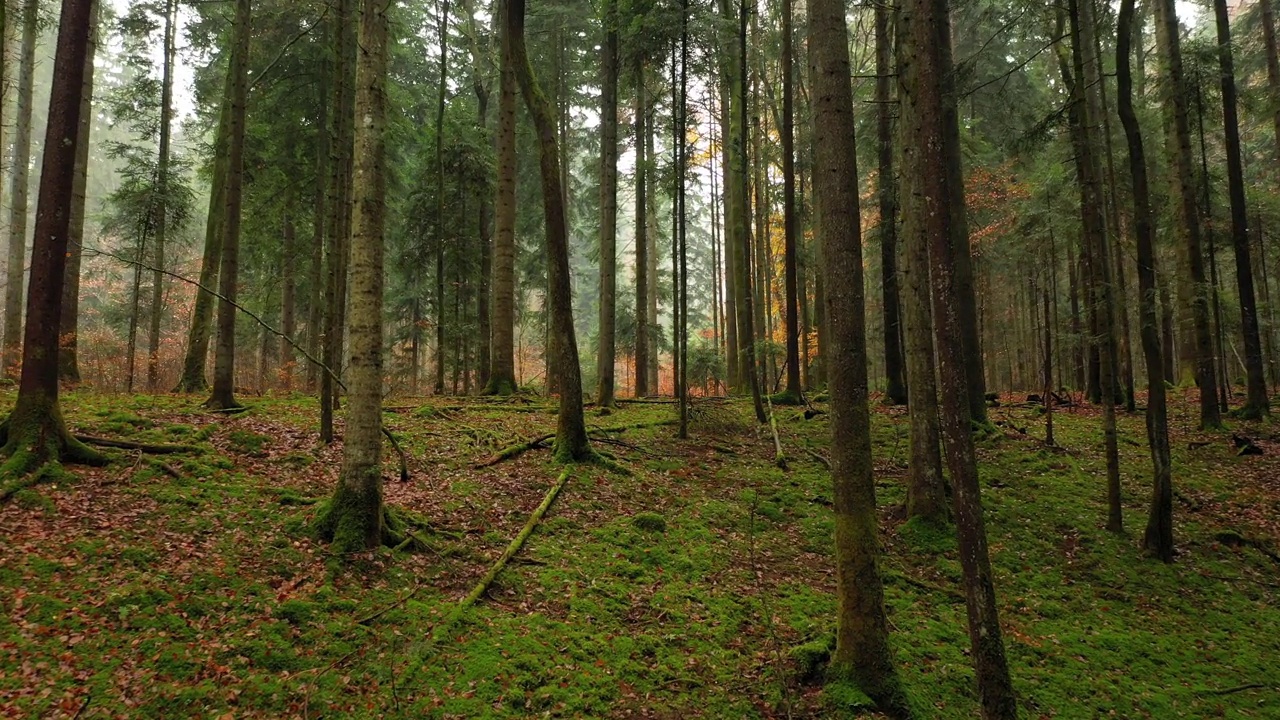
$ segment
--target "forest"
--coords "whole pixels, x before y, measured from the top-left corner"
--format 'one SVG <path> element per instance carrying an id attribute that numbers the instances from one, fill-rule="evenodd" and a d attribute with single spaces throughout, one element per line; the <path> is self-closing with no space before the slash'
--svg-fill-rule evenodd
<path id="1" fill-rule="evenodd" d="M 804 0 L 0 0 L 0 407 L 0 716 L 20 718 L 1134 718 L 1280 718 L 1280 440 L 1270 408 L 1280 366 L 1280 59 L 1272 0 Z"/>

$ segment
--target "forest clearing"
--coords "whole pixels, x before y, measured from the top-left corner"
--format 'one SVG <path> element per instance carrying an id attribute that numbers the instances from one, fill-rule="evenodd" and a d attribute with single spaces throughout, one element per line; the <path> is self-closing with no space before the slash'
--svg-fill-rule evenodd
<path id="1" fill-rule="evenodd" d="M 673 404 L 627 403 L 609 416 L 589 415 L 591 427 L 645 426 L 597 436 L 626 475 L 593 465 L 569 466 L 569 481 L 524 546 L 475 605 L 447 626 L 454 609 L 523 526 L 563 469 L 541 448 L 480 469 L 498 450 L 553 430 L 555 410 L 540 399 L 392 399 L 384 416 L 410 456 L 410 481 L 397 482 L 394 461 L 385 465 L 387 502 L 424 520 L 419 551 L 380 549 L 349 564 L 336 561 L 304 528 L 335 483 L 340 445 L 316 450 L 317 403 L 311 398 L 256 399 L 242 416 L 214 416 L 179 397 L 125 397 L 79 392 L 64 402 L 69 424 L 81 432 L 151 443 L 192 445 L 190 452 L 158 456 L 119 450 L 112 464 L 22 492 L 0 511 L 0 584 L 5 601 L 0 647 L 0 714 L 9 717 L 654 717 L 874 717 L 856 687 L 817 683 L 834 616 L 827 416 L 778 407 L 778 429 L 789 468 L 776 468 L 773 442 L 741 400 L 697 400 L 689 441 L 674 438 Z M 1280 652 L 1277 568 L 1280 444 L 1272 426 L 1240 426 L 1266 453 L 1240 457 L 1227 435 L 1195 431 L 1193 402 L 1173 402 L 1177 561 L 1168 565 L 1140 557 L 1135 536 L 1105 531 L 1106 495 L 1094 408 L 1062 408 L 1055 414 L 1060 451 L 1043 448 L 1043 414 L 1016 399 L 991 413 L 1000 429 L 979 441 L 983 495 L 1010 667 L 1023 715 L 1034 718 L 1276 717 L 1280 706 L 1273 660 Z M 879 407 L 873 413 L 873 446 L 882 528 L 886 608 L 901 679 L 921 718 L 971 718 L 977 712 L 954 535 L 904 518 L 907 430 L 902 409 Z M 1141 415 L 1120 416 L 1126 519 L 1141 519 L 1148 497 Z"/>

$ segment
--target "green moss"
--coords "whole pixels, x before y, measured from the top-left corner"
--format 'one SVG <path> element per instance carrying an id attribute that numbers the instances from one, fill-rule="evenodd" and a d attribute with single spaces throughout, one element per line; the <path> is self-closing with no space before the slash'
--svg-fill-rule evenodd
<path id="1" fill-rule="evenodd" d="M 646 532 L 657 533 L 665 532 L 667 528 L 666 520 L 659 514 L 651 512 L 643 512 L 632 516 L 631 524 L 638 529 Z"/>
<path id="2" fill-rule="evenodd" d="M 243 430 L 234 430 L 228 436 L 229 443 L 233 450 L 251 456 L 260 457 L 265 455 L 264 449 L 271 439 L 267 436 Z"/>

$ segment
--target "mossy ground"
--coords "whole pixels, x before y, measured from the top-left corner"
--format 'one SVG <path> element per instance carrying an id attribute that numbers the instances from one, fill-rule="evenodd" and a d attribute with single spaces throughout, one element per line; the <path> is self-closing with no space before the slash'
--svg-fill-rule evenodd
<path id="1" fill-rule="evenodd" d="M 876 717 L 855 687 L 813 683 L 834 614 L 829 479 L 813 453 L 827 454 L 827 415 L 805 420 L 799 409 L 778 409 L 779 430 L 792 462 L 789 472 L 773 467 L 772 438 L 753 429 L 747 400 L 697 404 L 688 441 L 676 441 L 672 426 L 630 430 L 597 444 L 633 474 L 582 465 L 522 552 L 460 625 L 437 644 L 426 640 L 518 531 L 560 471 L 545 448 L 479 471 L 472 465 L 503 447 L 554 428 L 555 412 L 514 412 L 493 400 L 441 399 L 439 412 L 395 411 L 384 416 L 411 456 L 412 482 L 387 482 L 387 501 L 427 521 L 428 553 L 365 553 L 335 572 L 329 547 L 312 541 L 306 531 L 335 485 L 341 450 L 315 444 L 316 404 L 301 397 L 255 400 L 249 412 L 229 417 L 201 411 L 196 398 L 122 398 L 78 392 L 63 398 L 68 423 L 87 432 L 200 446 L 205 452 L 165 458 L 179 479 L 126 452 L 110 468 L 68 468 L 75 481 L 38 486 L 0 509 L 0 716 L 39 717 L 80 717 L 706 717 Z M 1120 416 L 1128 535 L 1106 533 L 1099 419 L 1091 410 L 1055 414 L 1059 452 L 1040 449 L 1041 421 L 1035 407 L 1005 406 L 991 412 L 999 430 L 980 441 L 984 501 L 1011 670 L 1026 718 L 1280 717 L 1274 660 L 1280 653 L 1277 563 L 1250 545 L 1218 541 L 1229 531 L 1274 547 L 1280 539 L 1280 450 L 1273 425 L 1243 426 L 1268 454 L 1237 458 L 1227 436 L 1196 433 L 1194 402 L 1174 399 L 1177 563 L 1168 566 L 1142 558 L 1138 548 L 1148 495 L 1149 465 L 1141 416 Z M 904 410 L 878 407 L 872 429 L 884 533 L 887 606 L 903 683 L 921 718 L 972 718 L 977 713 L 954 539 L 939 529 L 901 521 L 907 447 Z M 607 427 L 665 419 L 673 407 L 622 403 Z"/>

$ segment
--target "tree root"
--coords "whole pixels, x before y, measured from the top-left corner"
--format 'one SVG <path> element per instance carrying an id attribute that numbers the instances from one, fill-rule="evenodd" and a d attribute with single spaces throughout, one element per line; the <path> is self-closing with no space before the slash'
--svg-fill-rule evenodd
<path id="1" fill-rule="evenodd" d="M 410 481 L 410 475 L 408 470 L 406 454 L 396 438 L 389 429 L 383 426 L 382 433 L 388 440 L 399 457 L 400 481 L 405 482 Z"/>
<path id="2" fill-rule="evenodd" d="M 202 452 L 201 448 L 188 445 L 172 445 L 143 443 L 131 441 L 80 434 L 73 435 L 73 437 L 81 442 L 91 445 L 120 449 L 136 450 L 149 454 L 166 454 L 197 453 Z"/>
<path id="3" fill-rule="evenodd" d="M 65 471 L 59 463 L 53 462 L 46 462 L 33 472 L 27 473 L 0 488 L 0 504 L 6 503 L 17 493 L 45 482 L 57 482 L 74 478 Z"/>
<path id="4" fill-rule="evenodd" d="M 473 469 L 480 469 L 487 468 L 518 456 L 528 451 L 548 446 L 548 442 L 555 438 L 555 433 L 547 433 L 535 437 L 529 440 L 512 445 L 474 465 Z M 588 434 L 599 434 L 624 432 L 628 430 L 649 428 L 676 424 L 678 421 L 674 419 L 643 422 L 628 425 L 602 428 L 588 428 Z"/>

